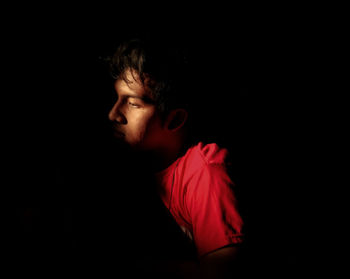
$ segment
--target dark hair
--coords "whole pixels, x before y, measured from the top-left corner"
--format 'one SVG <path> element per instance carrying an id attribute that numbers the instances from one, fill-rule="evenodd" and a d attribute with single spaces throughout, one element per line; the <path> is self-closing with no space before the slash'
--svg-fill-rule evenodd
<path id="1" fill-rule="evenodd" d="M 144 86 L 146 78 L 149 78 L 151 82 L 146 84 L 150 89 L 157 106 L 162 113 L 166 113 L 172 109 L 177 108 L 184 108 L 189 110 L 190 100 L 194 93 L 192 89 L 190 80 L 191 76 L 188 58 L 185 48 L 176 42 L 158 38 L 134 38 L 123 41 L 119 46 L 110 60 L 110 68 L 113 79 L 122 79 L 128 82 L 125 75 L 126 70 L 133 69 L 139 76 Z"/>

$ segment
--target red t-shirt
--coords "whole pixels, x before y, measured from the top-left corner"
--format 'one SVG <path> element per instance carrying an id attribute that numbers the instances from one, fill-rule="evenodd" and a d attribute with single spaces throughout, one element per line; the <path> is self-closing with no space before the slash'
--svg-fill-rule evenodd
<path id="1" fill-rule="evenodd" d="M 227 149 L 219 148 L 217 144 L 213 143 L 205 145 L 201 142 L 196 145 L 188 149 L 185 155 L 179 158 L 167 168 L 157 174 L 157 176 L 160 187 L 159 193 L 163 202 L 181 228 L 194 243 L 199 257 L 224 246 L 231 244 L 241 243 L 243 239 L 242 229 L 243 223 L 242 219 L 237 209 L 237 203 L 233 190 L 234 184 L 230 178 L 226 170 L 225 160 L 227 156 Z"/>

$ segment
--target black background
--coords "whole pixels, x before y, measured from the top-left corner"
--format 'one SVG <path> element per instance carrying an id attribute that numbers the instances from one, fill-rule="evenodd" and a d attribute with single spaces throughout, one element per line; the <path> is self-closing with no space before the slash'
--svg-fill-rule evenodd
<path id="1" fill-rule="evenodd" d="M 322 88 L 322 80 L 319 75 L 326 60 L 318 59 L 321 50 L 323 23 L 310 16 L 311 10 L 282 8 L 277 11 L 271 7 L 191 7 L 178 5 L 158 8 L 148 7 L 136 9 L 132 7 L 100 5 L 96 6 L 50 7 L 37 18 L 21 16 L 19 32 L 10 33 L 15 59 L 8 70 L 15 76 L 11 81 L 16 112 L 11 115 L 14 140 L 10 139 L 7 185 L 18 207 L 5 207 L 4 213 L 8 235 L 9 258 L 37 271 L 46 266 L 63 273 L 72 268 L 77 274 L 110 270 L 118 256 L 122 255 L 123 261 L 118 260 L 117 270 L 131 268 L 140 251 L 131 254 L 127 247 L 143 250 L 158 238 L 153 233 L 157 227 L 159 242 L 170 245 L 167 253 L 158 247 L 162 244 L 153 244 L 159 255 L 170 253 L 174 249 L 168 240 L 172 234 L 166 225 L 159 224 L 159 215 L 147 220 L 147 210 L 154 213 L 156 207 L 148 206 L 147 190 L 138 188 L 124 189 L 130 175 L 134 184 L 146 184 L 117 160 L 119 151 L 109 134 L 107 115 L 111 102 L 110 81 L 98 58 L 111 54 L 116 44 L 123 36 L 136 32 L 148 32 L 175 38 L 189 45 L 207 86 L 199 103 L 204 109 L 201 124 L 207 138 L 228 147 L 232 153 L 234 181 L 239 185 L 243 216 L 246 220 L 247 248 L 243 266 L 247 273 L 268 274 L 285 278 L 297 274 L 307 266 L 312 272 L 324 258 L 316 253 L 320 238 L 314 226 L 319 221 L 314 215 L 314 160 L 318 156 L 314 133 L 319 124 L 317 105 L 320 99 L 313 90 L 315 82 Z M 141 206 L 147 209 L 139 215 Z"/>

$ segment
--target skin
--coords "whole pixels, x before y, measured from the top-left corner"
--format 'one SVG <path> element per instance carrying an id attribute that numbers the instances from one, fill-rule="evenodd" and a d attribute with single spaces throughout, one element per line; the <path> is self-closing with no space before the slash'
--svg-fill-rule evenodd
<path id="1" fill-rule="evenodd" d="M 143 152 L 147 152 L 147 156 L 152 156 L 148 162 L 157 162 L 154 167 L 155 172 L 164 169 L 176 160 L 181 152 L 184 143 L 186 132 L 182 129 L 187 118 L 187 112 L 181 109 L 172 110 L 163 120 L 158 111 L 146 82 L 146 86 L 143 85 L 136 73 L 128 69 L 125 74 L 127 81 L 120 79 L 115 82 L 115 89 L 118 99 L 112 108 L 109 113 L 109 119 L 113 122 L 115 131 L 115 136 L 129 145 L 134 149 Z M 206 255 L 201 258 L 199 264 L 194 262 L 174 262 L 162 263 L 157 267 L 171 270 L 177 269 L 183 278 L 224 278 L 226 271 L 230 269 L 238 254 L 238 248 L 234 246 L 227 246 L 212 252 Z"/>
<path id="2" fill-rule="evenodd" d="M 133 77 L 131 71 L 128 71 L 126 75 L 129 82 L 120 79 L 115 82 L 115 89 L 119 98 L 109 113 L 109 119 L 115 123 L 116 136 L 122 138 L 126 143 L 135 148 L 144 150 L 147 149 L 154 149 L 159 141 L 159 136 L 161 136 L 163 132 L 163 127 L 158 114 L 151 95 L 147 89 L 141 84 L 140 80 Z"/>
<path id="3" fill-rule="evenodd" d="M 141 153 L 146 153 L 149 159 L 148 161 L 154 164 L 153 168 L 156 172 L 165 168 L 178 158 L 184 141 L 185 132 L 182 128 L 187 116 L 187 112 L 181 109 L 176 109 L 171 112 L 163 119 L 158 111 L 151 93 L 147 86 L 142 84 L 137 74 L 129 70 L 125 74 L 127 81 L 119 78 L 115 83 L 115 89 L 118 98 L 108 115 L 113 124 L 115 132 L 115 136 L 133 148 Z"/>

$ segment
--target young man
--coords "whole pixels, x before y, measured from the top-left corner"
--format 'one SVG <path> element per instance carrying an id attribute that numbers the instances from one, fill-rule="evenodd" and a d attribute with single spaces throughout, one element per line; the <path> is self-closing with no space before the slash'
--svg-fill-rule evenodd
<path id="1" fill-rule="evenodd" d="M 175 46 L 166 47 L 162 44 L 137 39 L 127 41 L 121 44 L 111 60 L 112 71 L 117 99 L 109 113 L 109 119 L 112 120 L 115 137 L 135 151 L 143 158 L 147 158 L 147 167 L 154 173 L 157 183 L 157 192 L 169 212 L 188 239 L 196 246 L 198 261 L 173 263 L 171 269 L 185 276 L 203 278 L 220 278 L 227 275 L 229 270 L 234 271 L 234 264 L 239 256 L 240 245 L 243 241 L 243 222 L 237 208 L 236 198 L 233 191 L 234 184 L 228 175 L 226 167 L 227 151 L 214 143 L 205 143 L 201 141 L 194 141 L 191 132 L 193 132 L 193 111 L 191 106 L 197 83 L 196 76 L 190 73 L 190 68 L 183 54 Z"/>

